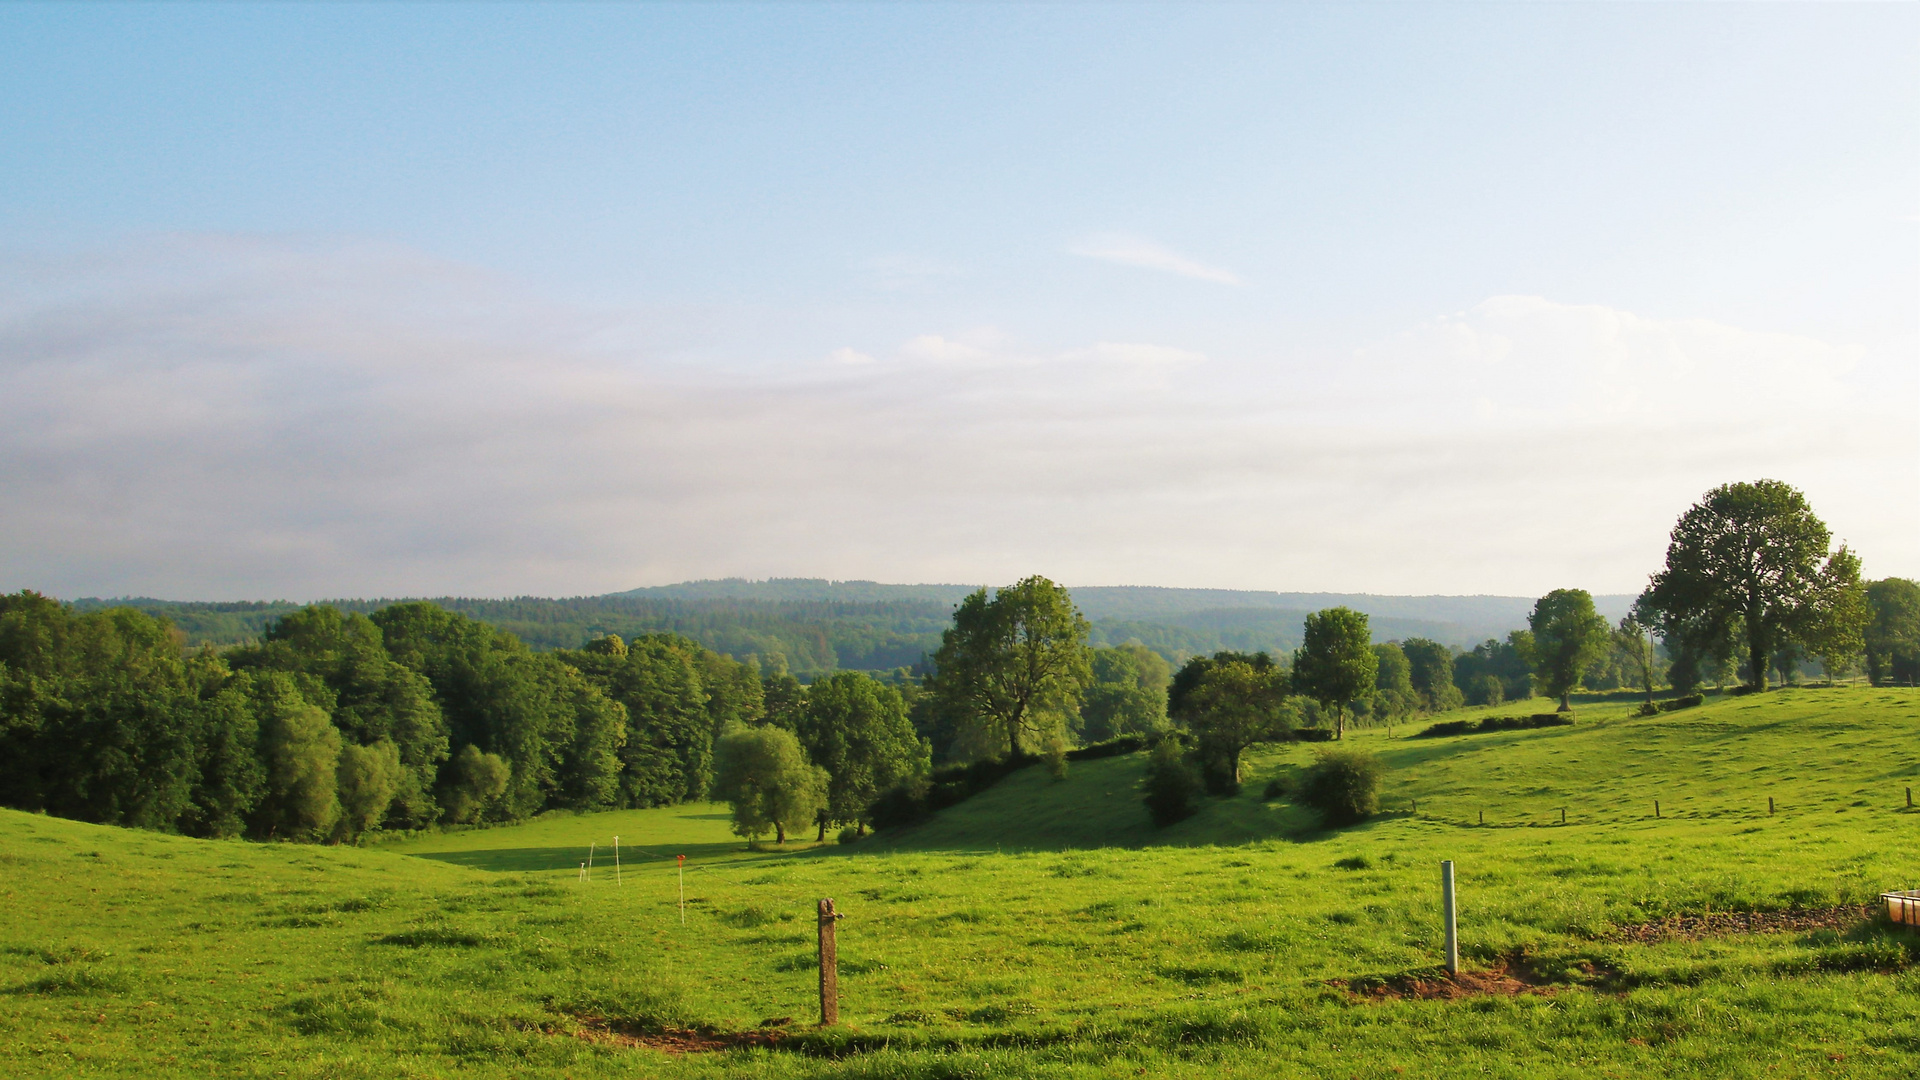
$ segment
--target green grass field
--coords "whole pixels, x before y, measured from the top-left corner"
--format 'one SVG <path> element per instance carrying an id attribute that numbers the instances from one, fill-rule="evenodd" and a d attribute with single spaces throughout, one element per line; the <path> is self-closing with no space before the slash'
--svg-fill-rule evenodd
<path id="1" fill-rule="evenodd" d="M 747 852 L 715 805 L 541 819 L 521 826 L 419 837 L 363 849 L 198 841 L 0 811 L 0 1075 L 24 1077 L 1175 1076 L 1898 1076 L 1920 1068 L 1920 938 L 1873 920 L 1818 930 L 1626 941 L 1616 928 L 1709 911 L 1779 911 L 1867 903 L 1885 889 L 1920 885 L 1920 812 L 1905 810 L 1905 787 L 1920 784 L 1920 691 L 1793 689 L 1640 720 L 1627 703 L 1585 706 L 1575 727 L 1425 740 L 1355 734 L 1389 764 L 1381 816 L 1358 828 L 1326 833 L 1301 809 L 1259 798 L 1266 778 L 1309 760 L 1299 744 L 1255 753 L 1245 791 L 1166 831 L 1151 828 L 1138 799 L 1139 755 L 1077 764 L 1063 783 L 1034 768 L 917 828 L 855 844 Z M 1463 946 L 1469 968 L 1505 970 L 1535 985 L 1527 993 L 1379 999 L 1364 990 L 1432 974 L 1439 961 L 1438 860 L 1458 863 Z M 841 909 L 842 1026 L 814 1030 L 813 903 L 829 895 Z M 680 1027 L 737 1033 L 779 1020 L 790 1036 L 775 1047 L 675 1055 L 605 1036 Z M 685 926 L 676 897 L 678 854 L 687 855 Z M 598 845 L 592 882 L 578 880 L 589 842 Z M 607 849 L 621 836 L 619 883 Z"/>

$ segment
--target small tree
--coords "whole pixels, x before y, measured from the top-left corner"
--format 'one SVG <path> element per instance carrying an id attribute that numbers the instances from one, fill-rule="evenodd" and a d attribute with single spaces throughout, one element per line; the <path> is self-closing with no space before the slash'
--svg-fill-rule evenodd
<path id="1" fill-rule="evenodd" d="M 1148 757 L 1144 783 L 1145 796 L 1144 802 L 1156 826 L 1165 827 L 1191 816 L 1198 809 L 1195 800 L 1202 787 L 1201 781 L 1184 755 L 1177 739 L 1170 736 L 1162 739 Z"/>
<path id="2" fill-rule="evenodd" d="M 1652 642 L 1645 627 L 1630 614 L 1622 618 L 1614 632 L 1615 643 L 1627 659 L 1633 672 L 1641 681 L 1648 706 L 1653 704 L 1653 686 L 1656 670 L 1656 658 Z"/>
<path id="3" fill-rule="evenodd" d="M 1367 615 L 1344 607 L 1335 607 L 1312 613 L 1306 617 L 1303 644 L 1296 656 L 1293 674 L 1295 688 L 1336 712 L 1336 738 L 1344 736 L 1346 704 L 1372 691 L 1376 679 L 1379 660 L 1372 648 Z"/>
<path id="4" fill-rule="evenodd" d="M 1333 826 L 1351 825 L 1370 816 L 1377 811 L 1377 789 L 1382 769 L 1376 758 L 1363 750 L 1338 748 L 1319 751 L 1314 762 L 1305 772 L 1297 789 L 1296 800 L 1320 811 L 1326 824 Z"/>
<path id="5" fill-rule="evenodd" d="M 1571 711 L 1570 694 L 1579 684 L 1583 672 L 1607 652 L 1610 642 L 1610 629 L 1604 619 L 1596 613 L 1590 593 L 1579 589 L 1558 589 L 1538 599 L 1529 617 L 1529 626 L 1533 637 L 1532 664 L 1535 675 L 1547 695 L 1560 698 L 1559 711 Z"/>
<path id="6" fill-rule="evenodd" d="M 1920 583 L 1903 578 L 1887 578 L 1866 585 L 1866 597 L 1870 610 L 1870 621 L 1863 637 L 1869 680 L 1876 686 L 1920 681 Z"/>
<path id="7" fill-rule="evenodd" d="M 385 816 L 402 781 L 403 772 L 397 746 L 389 740 L 382 740 L 369 746 L 343 746 L 336 767 L 336 782 L 341 814 L 336 826 L 336 839 L 349 840 L 378 826 Z"/>
<path id="8" fill-rule="evenodd" d="M 451 821 L 464 824 L 478 821 L 506 791 L 510 780 L 510 766 L 501 756 L 480 751 L 474 744 L 466 744 L 453 758 L 447 768 L 439 799 Z"/>
<path id="9" fill-rule="evenodd" d="M 770 830 L 776 834 L 776 843 L 784 844 L 789 831 L 799 831 L 814 823 L 827 802 L 829 779 L 824 770 L 808 762 L 797 738 L 789 731 L 770 726 L 735 728 L 722 737 L 717 752 L 715 793 L 732 806 L 733 831 L 751 842 Z"/>
<path id="10" fill-rule="evenodd" d="M 1240 756 L 1248 746 L 1280 736 L 1291 726 L 1292 714 L 1286 704 L 1287 682 L 1285 673 L 1274 666 L 1260 667 L 1234 659 L 1206 667 L 1197 685 L 1183 699 L 1181 719 L 1198 739 L 1198 754 L 1208 790 L 1217 794 L 1232 793 L 1240 783 Z"/>

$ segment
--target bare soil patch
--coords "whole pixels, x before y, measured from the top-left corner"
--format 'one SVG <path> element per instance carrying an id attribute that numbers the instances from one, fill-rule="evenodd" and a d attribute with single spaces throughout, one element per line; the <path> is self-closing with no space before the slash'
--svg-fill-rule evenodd
<path id="1" fill-rule="evenodd" d="M 1790 932 L 1826 929 L 1845 931 L 1853 929 L 1873 919 L 1879 910 L 1879 905 L 1868 904 L 1778 912 L 1726 912 L 1676 916 L 1666 919 L 1615 927 L 1612 931 L 1602 936 L 1602 940 L 1646 943 L 1746 933 Z"/>

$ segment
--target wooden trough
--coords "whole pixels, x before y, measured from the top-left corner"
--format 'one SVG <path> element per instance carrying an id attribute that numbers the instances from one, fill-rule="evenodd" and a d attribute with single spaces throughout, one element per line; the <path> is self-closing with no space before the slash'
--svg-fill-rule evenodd
<path id="1" fill-rule="evenodd" d="M 1920 926 L 1920 890 L 1909 890 L 1883 893 L 1881 898 L 1887 905 L 1889 919 L 1894 923 L 1912 926 Z"/>

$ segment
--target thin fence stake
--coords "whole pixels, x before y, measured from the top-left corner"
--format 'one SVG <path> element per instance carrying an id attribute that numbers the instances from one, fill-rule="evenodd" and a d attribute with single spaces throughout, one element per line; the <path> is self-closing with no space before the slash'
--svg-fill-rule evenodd
<path id="1" fill-rule="evenodd" d="M 1912 787 L 1908 786 L 1906 789 L 1906 805 L 1908 809 L 1913 808 L 1913 802 Z"/>
<path id="2" fill-rule="evenodd" d="M 1566 825 L 1566 810 L 1563 806 L 1560 810 L 1560 825 Z"/>
<path id="3" fill-rule="evenodd" d="M 1660 806 L 1659 800 L 1655 799 L 1654 802 L 1655 816 L 1657 819 L 1661 817 Z"/>
<path id="4" fill-rule="evenodd" d="M 619 838 L 616 834 L 614 837 L 614 849 L 616 864 L 616 885 L 618 886 L 621 882 L 620 864 L 619 843 Z"/>
<path id="5" fill-rule="evenodd" d="M 1478 824 L 1484 825 L 1484 810 L 1480 810 L 1479 815 Z"/>
<path id="6" fill-rule="evenodd" d="M 685 858 L 684 854 L 677 856 L 679 887 L 679 909 L 680 925 L 685 926 L 684 868 Z"/>
<path id="7" fill-rule="evenodd" d="M 819 983 L 821 1026 L 831 1026 L 838 1023 L 837 957 L 836 921 L 843 916 L 836 912 L 831 897 L 818 900 L 819 931 L 818 936 Z"/>
<path id="8" fill-rule="evenodd" d="M 1454 864 L 1452 860 L 1443 860 L 1441 866 L 1445 939 L 1445 963 L 1449 975 L 1457 975 L 1459 970 Z"/>
<path id="9" fill-rule="evenodd" d="M 1768 796 L 1768 815 L 1773 816 L 1775 812 L 1775 802 L 1773 796 Z"/>
<path id="10" fill-rule="evenodd" d="M 590 842 L 590 847 L 589 858 L 586 865 L 586 880 L 590 882 L 593 865 L 595 846 L 594 842 Z"/>

